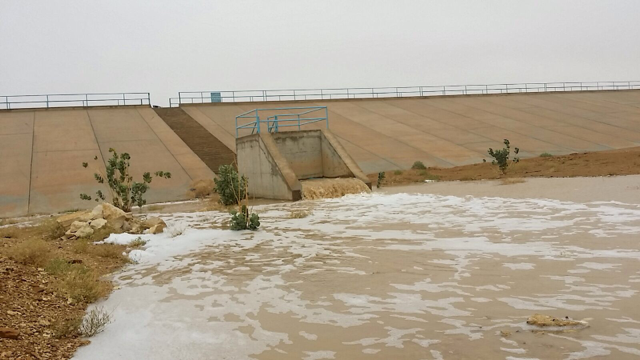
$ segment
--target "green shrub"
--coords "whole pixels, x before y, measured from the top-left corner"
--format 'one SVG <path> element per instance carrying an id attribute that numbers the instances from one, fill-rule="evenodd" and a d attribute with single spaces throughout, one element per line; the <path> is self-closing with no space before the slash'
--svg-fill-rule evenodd
<path id="1" fill-rule="evenodd" d="M 215 183 L 215 191 L 219 194 L 221 203 L 226 206 L 239 204 L 241 200 L 248 196 L 246 191 L 248 184 L 246 177 L 239 177 L 237 172 L 232 165 L 223 165 L 219 167 L 218 174 L 218 178 L 214 179 Z"/>
<path id="2" fill-rule="evenodd" d="M 394 175 L 398 176 L 403 174 L 403 171 L 399 170 L 395 170 L 394 173 Z"/>
<path id="3" fill-rule="evenodd" d="M 553 155 L 549 153 L 545 152 L 541 154 L 540 157 L 553 157 Z"/>
<path id="4" fill-rule="evenodd" d="M 242 205 L 240 212 L 233 210 L 231 212 L 232 216 L 230 225 L 231 229 L 236 231 L 241 230 L 257 230 L 260 225 L 259 216 L 255 213 L 250 213 L 246 205 Z"/>
<path id="5" fill-rule="evenodd" d="M 426 166 L 420 161 L 415 161 L 411 168 L 411 169 L 418 170 L 426 170 Z"/>
<path id="6" fill-rule="evenodd" d="M 378 188 L 382 187 L 384 181 L 386 177 L 386 173 L 384 172 L 380 172 L 378 173 L 377 186 Z"/>
<path id="7" fill-rule="evenodd" d="M 497 164 L 501 172 L 505 174 L 509 164 L 510 150 L 510 143 L 508 139 L 504 139 L 504 143 L 505 147 L 502 149 L 494 151 L 492 148 L 489 148 L 488 153 L 493 159 L 492 164 L 496 165 Z M 515 157 L 511 160 L 515 163 L 519 162 L 519 158 Z M 518 154 L 520 149 L 516 147 L 514 150 L 514 154 Z"/>
<path id="8" fill-rule="evenodd" d="M 148 172 L 143 173 L 143 182 L 135 182 L 129 173 L 130 161 L 130 155 L 127 153 L 118 154 L 112 147 L 108 151 L 113 154 L 106 164 L 106 174 L 94 173 L 94 177 L 98 183 L 103 184 L 106 182 L 111 192 L 111 201 L 114 206 L 121 209 L 126 212 L 130 212 L 133 205 L 141 207 L 145 205 L 146 201 L 143 197 L 147 191 L 152 180 L 152 175 Z M 162 171 L 156 171 L 155 176 L 167 179 L 171 178 L 171 173 Z M 105 200 L 105 196 L 100 189 L 96 193 L 95 201 Z M 92 197 L 84 193 L 79 195 L 82 200 L 91 200 Z M 82 163 L 83 168 L 88 168 L 88 163 L 86 162 Z M 99 157 L 95 156 L 93 160 L 97 161 Z"/>

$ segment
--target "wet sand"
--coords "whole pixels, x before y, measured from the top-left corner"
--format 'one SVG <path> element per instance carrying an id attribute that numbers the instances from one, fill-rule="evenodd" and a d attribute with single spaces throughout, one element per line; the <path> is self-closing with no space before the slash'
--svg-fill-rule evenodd
<path id="1" fill-rule="evenodd" d="M 505 185 L 488 182 L 441 183 L 382 189 L 378 193 L 325 200 L 257 206 L 263 225 L 259 232 L 232 232 L 220 228 L 228 216 L 218 212 L 163 214 L 170 227 L 184 226 L 187 230 L 181 236 L 149 236 L 148 249 L 139 253 L 139 262 L 115 276 L 120 286 L 102 305 L 113 311 L 114 322 L 75 355 L 79 359 L 212 359 L 582 359 L 604 356 L 614 359 L 631 359 L 640 357 L 640 307 L 637 300 L 640 289 L 640 189 L 640 176 L 610 178 L 568 179 L 529 179 L 523 184 Z M 583 321 L 589 326 L 568 329 L 548 327 L 543 329 L 527 324 L 528 317 L 536 313 Z M 288 218 L 291 210 L 310 211 L 310 216 L 299 219 Z"/>

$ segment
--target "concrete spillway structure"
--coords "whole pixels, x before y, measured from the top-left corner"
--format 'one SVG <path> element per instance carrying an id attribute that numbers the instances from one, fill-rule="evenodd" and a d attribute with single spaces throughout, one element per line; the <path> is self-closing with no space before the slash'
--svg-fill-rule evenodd
<path id="1" fill-rule="evenodd" d="M 512 145 L 520 148 L 522 158 L 536 156 L 545 152 L 558 155 L 579 152 L 626 148 L 640 145 L 640 90 L 594 91 L 551 93 L 530 93 L 502 95 L 440 96 L 417 98 L 396 98 L 302 101 L 292 102 L 284 101 L 180 105 L 182 109 L 230 149 L 235 150 L 235 116 L 255 108 L 306 106 L 328 106 L 331 131 L 350 155 L 365 173 L 410 168 L 414 161 L 420 160 L 428 166 L 450 167 L 480 162 L 487 157 L 487 148 L 501 148 L 503 139 L 509 139 Z M 320 123 L 309 128 L 323 128 Z"/>
<path id="2" fill-rule="evenodd" d="M 237 139 L 236 144 L 239 173 L 246 176 L 249 180 L 249 193 L 255 197 L 298 201 L 302 198 L 302 189 L 300 180 L 316 178 L 356 178 L 364 182 L 371 189 L 371 183 L 355 162 L 344 149 L 331 132 L 324 130 L 304 130 L 302 131 L 290 131 L 271 134 L 267 132 L 245 136 Z"/>
<path id="3" fill-rule="evenodd" d="M 213 173 L 149 106 L 123 106 L 117 107 L 99 107 L 19 110 L 0 111 L 0 217 L 19 216 L 30 214 L 49 213 L 93 206 L 96 203 L 80 200 L 79 193 L 94 194 L 99 187 L 93 176 L 95 170 L 104 172 L 106 159 L 110 158 L 109 147 L 121 152 L 128 152 L 131 156 L 131 173 L 139 182 L 143 172 L 168 171 L 172 173 L 172 179 L 154 179 L 146 198 L 151 202 L 178 200 L 185 199 L 190 184 L 193 180 L 214 177 Z M 89 169 L 82 168 L 82 162 L 89 162 Z"/>

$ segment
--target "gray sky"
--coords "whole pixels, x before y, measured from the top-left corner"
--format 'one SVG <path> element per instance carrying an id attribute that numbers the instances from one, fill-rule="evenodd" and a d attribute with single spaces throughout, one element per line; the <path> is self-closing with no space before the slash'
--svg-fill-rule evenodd
<path id="1" fill-rule="evenodd" d="M 163 105 L 179 91 L 390 86 L 555 81 L 640 80 L 640 0 L 411 0 L 156 0 L 152 1 L 120 0 L 0 0 L 0 95 L 22 94 L 151 91 L 153 103 Z"/>

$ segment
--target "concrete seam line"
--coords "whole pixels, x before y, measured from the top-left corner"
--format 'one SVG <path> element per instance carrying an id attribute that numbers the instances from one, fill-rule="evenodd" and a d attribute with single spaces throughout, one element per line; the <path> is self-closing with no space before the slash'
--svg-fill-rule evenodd
<path id="1" fill-rule="evenodd" d="M 28 194 L 27 211 L 27 215 L 28 215 L 30 211 L 31 193 L 32 177 L 33 171 L 33 156 L 35 144 L 34 145 L 35 137 L 35 129 L 36 117 L 36 113 L 34 110 L 33 114 L 32 125 L 32 140 L 31 157 L 30 164 L 29 181 Z"/>
<path id="2" fill-rule="evenodd" d="M 191 176 L 177 159 L 173 153 L 168 149 L 166 145 L 151 126 L 150 126 L 148 122 L 145 118 L 140 112 L 139 109 L 135 109 L 138 115 L 155 135 L 157 139 L 169 153 L 171 156 L 189 178 L 189 179 L 193 181 L 194 180 Z M 154 117 L 158 116 L 154 111 Z M 172 133 L 177 136 L 173 130 L 171 130 Z M 194 151 L 190 149 L 192 153 Z"/>

